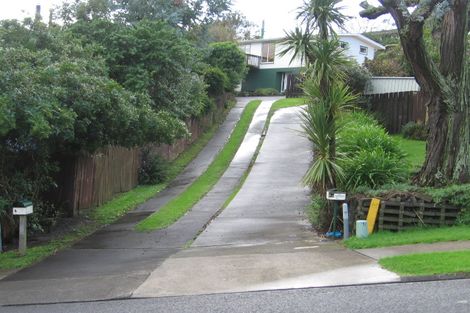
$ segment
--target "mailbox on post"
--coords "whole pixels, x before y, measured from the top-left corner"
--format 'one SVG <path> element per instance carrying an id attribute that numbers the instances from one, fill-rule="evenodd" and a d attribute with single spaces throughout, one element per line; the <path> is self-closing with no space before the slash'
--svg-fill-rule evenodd
<path id="1" fill-rule="evenodd" d="M 327 232 L 327 236 L 330 237 L 340 238 L 342 236 L 341 232 L 340 232 L 336 230 L 336 221 L 338 217 L 339 205 L 340 202 L 345 202 L 347 198 L 347 196 L 346 192 L 339 191 L 335 189 L 329 189 L 326 193 L 326 199 L 330 201 L 333 201 L 333 218 L 332 223 L 331 225 L 332 229 L 330 228 L 331 231 Z M 348 217 L 348 211 L 347 206 L 345 211 L 343 207 L 343 218 L 346 214 Z M 349 236 L 349 229 L 347 229 L 347 232 Z"/>
<path id="2" fill-rule="evenodd" d="M 26 253 L 27 241 L 27 215 L 33 214 L 33 203 L 28 200 L 22 200 L 15 203 L 13 209 L 13 215 L 19 216 L 19 252 L 22 256 Z"/>

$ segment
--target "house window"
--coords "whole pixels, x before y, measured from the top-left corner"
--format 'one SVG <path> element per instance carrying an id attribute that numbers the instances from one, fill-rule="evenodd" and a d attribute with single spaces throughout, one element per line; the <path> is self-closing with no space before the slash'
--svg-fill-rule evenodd
<path id="1" fill-rule="evenodd" d="M 340 47 L 343 49 L 347 49 L 349 48 L 349 44 L 346 42 L 341 41 L 340 43 Z"/>
<path id="2" fill-rule="evenodd" d="M 367 55 L 368 53 L 368 47 L 364 46 L 361 45 L 360 48 L 360 53 L 363 54 Z"/>
<path id="3" fill-rule="evenodd" d="M 274 62 L 275 54 L 275 43 L 263 43 L 262 46 L 262 62 L 265 63 L 272 63 Z"/>

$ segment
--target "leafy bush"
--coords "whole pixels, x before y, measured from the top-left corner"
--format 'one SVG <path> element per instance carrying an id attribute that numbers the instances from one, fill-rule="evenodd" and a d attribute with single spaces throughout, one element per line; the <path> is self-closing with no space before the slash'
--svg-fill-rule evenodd
<path id="1" fill-rule="evenodd" d="M 279 93 L 276 89 L 272 88 L 257 88 L 253 94 L 253 96 L 278 96 L 279 94 Z"/>
<path id="2" fill-rule="evenodd" d="M 312 197 L 310 205 L 306 208 L 307 212 L 306 212 L 310 223 L 315 226 L 320 227 L 318 226 L 327 225 L 330 221 L 325 217 L 329 215 L 323 213 L 324 210 L 327 210 L 328 206 L 326 199 L 318 195 L 316 195 Z"/>
<path id="3" fill-rule="evenodd" d="M 345 125 L 340 132 L 338 139 L 338 151 L 343 157 L 339 163 L 344 171 L 344 176 L 341 182 L 343 186 L 346 190 L 354 190 L 361 186 L 365 186 L 375 188 L 386 184 L 403 182 L 407 179 L 409 165 L 405 159 L 406 154 L 397 143 L 375 119 L 363 112 L 355 112 L 342 119 Z"/>
<path id="4" fill-rule="evenodd" d="M 349 66 L 342 67 L 345 77 L 345 84 L 354 92 L 358 94 L 363 94 L 367 83 L 372 76 L 368 69 L 360 65 L 356 61 Z"/>
<path id="5" fill-rule="evenodd" d="M 339 151 L 345 154 L 349 157 L 353 157 L 357 153 L 364 150 L 371 151 L 378 148 L 398 159 L 405 159 L 405 153 L 394 138 L 389 135 L 383 127 L 376 125 L 358 125 L 355 123 L 347 124 L 344 129 L 340 134 L 338 140 L 340 143 Z"/>
<path id="6" fill-rule="evenodd" d="M 169 172 L 169 162 L 164 159 L 159 155 L 153 156 L 147 151 L 143 151 L 142 158 L 141 166 L 139 170 L 139 184 L 144 185 L 152 185 L 164 182 L 168 178 Z"/>
<path id="7" fill-rule="evenodd" d="M 382 148 L 378 147 L 371 150 L 367 149 L 358 151 L 352 156 L 342 161 L 341 164 L 345 173 L 345 177 L 343 180 L 344 187 L 348 190 L 353 190 L 360 186 L 368 186 L 372 188 L 375 188 L 384 184 L 389 183 L 404 182 L 408 176 L 408 166 L 403 166 L 403 161 L 392 154 L 385 152 Z"/>
<path id="8" fill-rule="evenodd" d="M 470 225 L 470 184 L 465 184 L 461 185 L 453 185 L 442 188 L 426 188 L 425 192 L 431 196 L 435 202 L 447 202 L 457 207 L 462 208 L 461 212 L 457 219 L 457 224 L 461 224 Z"/>
<path id="9" fill-rule="evenodd" d="M 244 53 L 240 49 L 236 43 L 230 42 L 223 42 L 219 43 L 214 43 L 210 45 L 210 49 L 209 54 L 207 58 L 207 63 L 212 66 L 220 68 L 223 72 L 227 75 L 228 79 L 227 91 L 233 91 L 240 83 L 244 77 L 246 73 L 246 58 Z"/>
<path id="10" fill-rule="evenodd" d="M 404 138 L 419 140 L 426 140 L 427 138 L 428 133 L 426 125 L 419 123 L 413 122 L 409 122 L 402 127 L 402 133 Z"/>
<path id="11" fill-rule="evenodd" d="M 207 85 L 207 88 L 209 95 L 217 96 L 223 94 L 226 89 L 228 89 L 228 84 L 229 84 L 227 75 L 218 67 L 209 67 L 205 70 L 204 77 L 205 81 Z"/>

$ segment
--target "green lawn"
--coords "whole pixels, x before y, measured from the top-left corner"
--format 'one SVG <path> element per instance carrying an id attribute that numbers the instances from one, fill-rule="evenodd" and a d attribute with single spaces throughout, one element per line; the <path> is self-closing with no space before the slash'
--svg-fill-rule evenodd
<path id="1" fill-rule="evenodd" d="M 349 248 L 354 249 L 371 248 L 403 245 L 419 243 L 429 243 L 449 241 L 470 240 L 470 226 L 464 225 L 466 226 L 459 226 L 436 228 L 419 228 L 395 233 L 389 232 L 379 232 L 371 234 L 368 238 L 360 239 L 353 237 L 343 242 Z"/>
<path id="2" fill-rule="evenodd" d="M 22 256 L 18 255 L 17 251 L 11 251 L 0 254 L 0 270 L 23 268 L 38 262 L 62 249 L 70 246 L 94 232 L 105 225 L 112 223 L 129 211 L 153 197 L 159 192 L 164 189 L 171 180 L 175 177 L 195 158 L 213 136 L 218 128 L 220 124 L 215 124 L 210 128 L 176 159 L 170 163 L 169 176 L 166 182 L 158 185 L 140 186 L 130 191 L 118 195 L 112 200 L 103 205 L 91 210 L 89 214 L 90 223 L 79 227 L 73 231 L 59 239 L 55 240 L 43 245 L 28 248 L 26 255 Z"/>
<path id="3" fill-rule="evenodd" d="M 386 269 L 395 272 L 400 275 L 405 276 L 423 276 L 445 274 L 470 273 L 470 253 L 469 249 L 464 251 L 439 252 L 420 254 L 415 254 L 384 258 L 379 260 L 379 264 Z"/>
<path id="4" fill-rule="evenodd" d="M 407 158 L 412 166 L 412 171 L 415 171 L 421 167 L 425 159 L 426 142 L 417 140 L 406 139 L 399 135 L 392 136 L 398 141 L 407 154 Z"/>
<path id="5" fill-rule="evenodd" d="M 300 106 L 306 104 L 305 99 L 303 98 L 288 98 L 286 99 L 282 99 L 275 102 L 273 104 L 270 111 L 269 116 L 270 118 L 274 113 L 274 112 L 280 109 L 284 108 Z"/>
<path id="6" fill-rule="evenodd" d="M 141 222 L 136 226 L 136 230 L 141 231 L 150 231 L 165 228 L 172 224 L 180 218 L 200 200 L 217 182 L 231 162 L 243 140 L 256 110 L 262 101 L 255 100 L 249 103 L 244 110 L 240 119 L 226 144 L 203 174 L 181 194 L 170 201 L 159 210 Z"/>

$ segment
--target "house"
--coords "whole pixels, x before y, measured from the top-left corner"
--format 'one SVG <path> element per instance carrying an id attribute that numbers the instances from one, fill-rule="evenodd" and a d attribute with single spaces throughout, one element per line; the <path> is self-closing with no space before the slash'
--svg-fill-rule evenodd
<path id="1" fill-rule="evenodd" d="M 249 71 L 246 78 L 242 83 L 241 90 L 245 92 L 254 91 L 260 88 L 273 88 L 281 92 L 285 91 L 287 84 L 288 75 L 294 73 L 298 73 L 303 66 L 302 62 L 299 57 L 291 62 L 292 56 L 288 54 L 282 57 L 277 54 L 283 49 L 282 43 L 284 38 L 277 38 L 275 39 L 261 39 L 244 41 L 240 42 L 240 48 L 247 54 L 247 63 L 249 67 Z M 386 49 L 382 45 L 360 34 L 340 34 L 339 38 L 342 46 L 349 57 L 357 61 L 359 64 L 363 64 L 366 59 L 373 59 L 377 50 Z"/>

